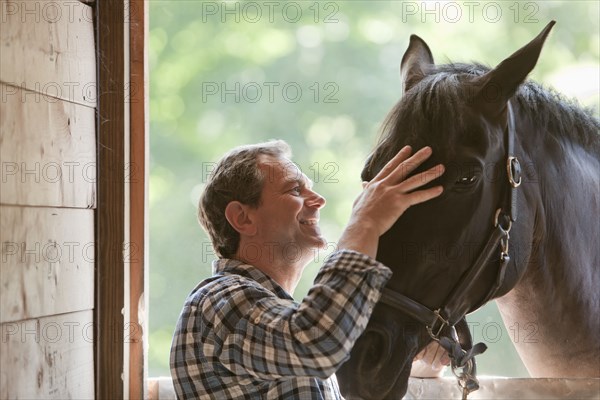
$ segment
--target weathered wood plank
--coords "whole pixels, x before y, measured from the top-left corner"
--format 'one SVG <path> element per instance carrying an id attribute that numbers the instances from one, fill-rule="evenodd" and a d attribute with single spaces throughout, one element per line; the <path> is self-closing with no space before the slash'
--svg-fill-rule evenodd
<path id="1" fill-rule="evenodd" d="M 2 243 L 0 269 L 0 323 L 90 309 L 94 308 L 94 260 L 95 256 L 94 235 L 94 210 L 0 206 L 1 236 Z"/>
<path id="2" fill-rule="evenodd" d="M 0 140 L 1 180 L 0 203 L 7 204 L 36 205 L 86 208 L 96 207 L 96 159 L 95 114 L 94 109 L 61 100 L 50 101 L 37 99 L 33 93 L 14 87 L 0 84 L 0 89 L 5 96 L 0 104 Z"/>
<path id="3" fill-rule="evenodd" d="M 94 399 L 93 311 L 79 312 L 17 322 L 11 322 L 0 325 L 2 337 L 0 344 L 0 398 L 5 399 Z"/>
<path id="4" fill-rule="evenodd" d="M 95 107 L 96 103 L 96 63 L 92 7 L 81 2 L 48 0 L 26 1 L 16 1 L 0 0 L 0 46 L 2 53 L 0 60 L 0 81 L 15 86 L 23 87 L 42 94 L 46 98 L 55 97 Z"/>

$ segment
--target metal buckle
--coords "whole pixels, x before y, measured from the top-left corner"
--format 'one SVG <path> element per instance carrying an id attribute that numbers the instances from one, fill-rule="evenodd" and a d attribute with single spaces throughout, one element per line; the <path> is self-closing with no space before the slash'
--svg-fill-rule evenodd
<path id="1" fill-rule="evenodd" d="M 509 182 L 513 188 L 519 187 L 522 181 L 520 161 L 514 156 L 509 156 L 507 159 L 507 163 L 506 165 Z M 519 179 L 515 181 L 515 177 Z"/>
<path id="2" fill-rule="evenodd" d="M 439 341 L 439 337 L 445 325 L 446 326 L 450 326 L 449 322 L 441 316 L 440 311 L 440 309 L 438 309 L 432 312 L 435 314 L 436 318 L 433 322 L 431 328 L 430 326 L 426 326 L 427 331 L 432 339 L 436 341 Z M 441 321 L 441 325 L 434 334 L 433 330 L 437 321 Z"/>

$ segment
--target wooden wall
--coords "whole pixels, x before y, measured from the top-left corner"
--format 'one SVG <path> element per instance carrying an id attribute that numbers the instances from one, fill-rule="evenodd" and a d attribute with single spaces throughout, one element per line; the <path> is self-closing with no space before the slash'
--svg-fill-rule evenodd
<path id="1" fill-rule="evenodd" d="M 0 203 L 1 234 L 0 295 L 0 398 L 70 398 L 83 399 L 94 398 L 94 303 L 95 233 L 94 210 L 96 206 L 96 58 L 93 8 L 87 2 L 39 0 L 31 1 L 0 1 L 0 152 L 1 180 Z"/>

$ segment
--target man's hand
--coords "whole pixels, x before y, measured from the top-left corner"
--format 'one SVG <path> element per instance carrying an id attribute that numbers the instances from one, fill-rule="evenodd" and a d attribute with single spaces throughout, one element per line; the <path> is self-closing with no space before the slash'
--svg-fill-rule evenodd
<path id="1" fill-rule="evenodd" d="M 442 377 L 445 367 L 449 365 L 450 363 L 447 353 L 438 343 L 434 341 L 427 346 L 414 358 L 410 376 L 422 378 L 429 378 Z"/>
<path id="2" fill-rule="evenodd" d="M 425 147 L 411 156 L 412 149 L 408 146 L 404 146 L 384 167 L 370 182 L 364 183 L 364 190 L 355 200 L 350 220 L 339 242 L 338 247 L 359 251 L 372 257 L 376 256 L 378 240 L 410 206 L 424 202 L 440 195 L 443 190 L 441 186 L 437 186 L 423 190 L 415 190 L 441 176 L 444 171 L 443 165 L 438 165 L 426 171 L 407 178 L 411 172 L 431 156 L 431 147 Z"/>

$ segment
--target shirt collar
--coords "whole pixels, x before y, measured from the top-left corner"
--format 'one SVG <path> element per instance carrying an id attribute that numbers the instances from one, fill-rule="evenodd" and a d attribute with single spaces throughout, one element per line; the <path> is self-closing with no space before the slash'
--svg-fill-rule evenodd
<path id="1" fill-rule="evenodd" d="M 243 263 L 242 261 L 233 259 L 227 259 L 215 259 L 212 264 L 213 274 L 220 274 L 224 275 L 235 274 L 240 275 L 255 281 L 273 293 L 280 298 L 285 299 L 293 300 L 293 297 L 274 280 L 255 266 Z"/>

